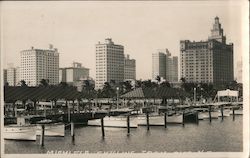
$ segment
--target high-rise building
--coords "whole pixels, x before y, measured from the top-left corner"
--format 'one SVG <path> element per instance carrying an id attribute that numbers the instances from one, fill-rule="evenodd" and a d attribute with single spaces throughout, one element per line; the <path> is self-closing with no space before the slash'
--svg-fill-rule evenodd
<path id="1" fill-rule="evenodd" d="M 168 49 L 159 49 L 157 53 L 153 53 L 152 56 L 152 78 L 153 80 L 157 78 L 157 76 L 164 79 L 169 82 L 177 82 L 178 80 L 178 57 L 174 56 L 172 58 L 170 51 L 169 53 Z"/>
<path id="2" fill-rule="evenodd" d="M 233 44 L 226 44 L 226 38 L 223 34 L 223 30 L 217 16 L 213 25 L 213 29 L 211 31 L 211 35 L 207 41 L 193 42 L 188 40 L 180 41 L 180 54 L 181 62 L 180 60 L 181 70 L 181 78 L 185 78 L 186 82 L 221 83 L 229 82 L 234 80 L 233 59 Z"/>
<path id="3" fill-rule="evenodd" d="M 3 69 L 3 73 L 4 85 L 7 83 L 7 69 Z"/>
<path id="4" fill-rule="evenodd" d="M 124 80 L 136 80 L 136 60 L 134 59 L 130 59 L 129 55 L 126 55 L 124 61 Z"/>
<path id="5" fill-rule="evenodd" d="M 21 59 L 20 76 L 20 80 L 24 80 L 28 86 L 35 86 L 39 85 L 41 80 L 43 79 L 47 80 L 49 84 L 58 84 L 59 82 L 59 54 L 57 49 L 52 47 L 54 46 L 50 44 L 49 49 L 42 50 L 44 49 L 34 49 L 32 46 L 30 50 L 25 50 L 21 51 Z"/>
<path id="6" fill-rule="evenodd" d="M 5 73 L 6 73 L 6 82 L 7 82 L 9 86 L 16 86 L 18 85 L 20 81 L 19 70 L 20 70 L 19 67 L 14 67 L 13 63 L 9 63 Z"/>
<path id="7" fill-rule="evenodd" d="M 124 79 L 124 47 L 121 45 L 114 44 L 114 43 L 111 38 L 107 38 L 104 43 L 100 43 L 96 44 L 96 88 L 98 89 L 102 88 L 105 82 L 115 81 L 117 83 L 122 82 Z"/>
<path id="8" fill-rule="evenodd" d="M 59 71 L 59 82 L 65 82 L 72 85 L 77 81 L 81 79 L 82 78 L 88 78 L 89 76 L 89 69 L 82 66 L 82 64 L 77 62 L 73 62 L 72 65 L 72 67 L 60 68 Z"/>

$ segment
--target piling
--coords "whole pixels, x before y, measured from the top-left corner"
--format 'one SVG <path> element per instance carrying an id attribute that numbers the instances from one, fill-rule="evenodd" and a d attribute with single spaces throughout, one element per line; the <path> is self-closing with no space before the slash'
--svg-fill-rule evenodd
<path id="1" fill-rule="evenodd" d="M 185 126 L 184 121 L 185 116 L 184 118 L 184 113 L 183 111 L 182 118 L 183 116 L 182 123 L 183 128 Z"/>
<path id="2" fill-rule="evenodd" d="M 210 124 L 212 120 L 211 115 L 211 104 L 209 107 L 209 118 Z"/>
<path id="3" fill-rule="evenodd" d="M 130 132 L 130 116 L 128 114 L 127 119 L 127 133 L 129 136 Z"/>
<path id="4" fill-rule="evenodd" d="M 221 115 L 222 119 L 221 117 L 222 121 L 224 118 L 223 110 L 223 106 L 221 106 Z"/>
<path id="5" fill-rule="evenodd" d="M 196 111 L 196 123 L 198 126 L 199 122 L 199 113 L 200 112 Z"/>
<path id="6" fill-rule="evenodd" d="M 147 123 L 147 129 L 149 132 L 149 113 L 147 111 L 146 115 Z"/>
<path id="7" fill-rule="evenodd" d="M 233 107 L 233 122 L 235 119 L 235 109 Z"/>
<path id="8" fill-rule="evenodd" d="M 75 141 L 75 137 L 74 124 L 75 123 L 71 122 L 71 132 L 72 142 L 74 142 Z"/>
<path id="9" fill-rule="evenodd" d="M 105 135 L 104 130 L 104 121 L 102 117 L 101 119 L 101 125 L 102 135 L 103 139 Z"/>
<path id="10" fill-rule="evenodd" d="M 167 113 L 165 111 L 164 116 L 164 127 L 167 128 Z"/>
<path id="11" fill-rule="evenodd" d="M 43 123 L 41 126 L 41 131 L 40 140 L 40 144 L 43 148 L 44 146 L 44 138 L 45 130 L 45 126 Z"/>

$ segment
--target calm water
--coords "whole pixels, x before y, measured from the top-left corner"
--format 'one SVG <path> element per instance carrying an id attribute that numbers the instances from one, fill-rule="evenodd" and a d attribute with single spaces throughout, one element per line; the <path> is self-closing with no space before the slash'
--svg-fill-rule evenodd
<path id="1" fill-rule="evenodd" d="M 129 137 L 127 134 L 127 129 L 105 128 L 105 138 L 103 139 L 101 135 L 101 127 L 77 127 L 75 130 L 75 144 L 72 143 L 69 129 L 66 130 L 66 137 L 45 137 L 45 147 L 41 148 L 39 145 L 39 137 L 36 142 L 16 141 L 5 141 L 5 154 L 16 153 L 45 153 L 53 151 L 62 151 L 66 152 L 71 151 L 76 151 L 94 153 L 99 152 L 143 152 L 147 151 L 168 152 L 185 152 L 190 151 L 194 152 L 201 151 L 226 152 L 228 151 L 235 152 L 241 152 L 243 149 L 243 140 L 242 127 L 243 125 L 242 116 L 236 116 L 234 121 L 232 121 L 232 116 L 229 117 L 225 117 L 223 122 L 220 118 L 215 120 L 214 119 L 210 125 L 209 120 L 204 120 L 199 122 L 199 125 L 193 124 L 185 124 L 185 128 L 180 125 L 169 125 L 167 129 L 163 127 L 150 127 L 150 131 L 147 131 L 146 127 L 140 127 L 136 129 L 131 129 Z"/>

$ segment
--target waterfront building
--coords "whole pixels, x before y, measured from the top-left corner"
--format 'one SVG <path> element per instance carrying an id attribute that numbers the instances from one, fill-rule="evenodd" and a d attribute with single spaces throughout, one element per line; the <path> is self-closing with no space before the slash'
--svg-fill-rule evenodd
<path id="1" fill-rule="evenodd" d="M 152 54 L 152 78 L 153 80 L 157 78 L 157 76 L 164 79 L 169 82 L 173 82 L 178 81 L 178 57 L 176 56 L 171 56 L 171 54 L 168 49 L 159 49 L 157 52 Z"/>
<path id="2" fill-rule="evenodd" d="M 136 80 L 136 60 L 134 59 L 130 59 L 129 55 L 126 55 L 124 61 L 124 80 Z"/>
<path id="3" fill-rule="evenodd" d="M 114 43 L 111 38 L 107 38 L 104 43 L 100 43 L 96 44 L 96 88 L 98 89 L 102 88 L 105 82 L 115 81 L 117 83 L 122 82 L 124 79 L 124 48 L 122 45 L 114 44 Z"/>
<path id="4" fill-rule="evenodd" d="M 72 85 L 77 81 L 82 78 L 88 78 L 89 76 L 89 69 L 82 66 L 82 64 L 77 62 L 73 62 L 71 67 L 61 68 L 59 70 L 59 82 L 65 82 L 71 85 Z"/>
<path id="5" fill-rule="evenodd" d="M 223 30 L 219 21 L 219 17 L 216 17 L 211 31 L 211 35 L 207 41 L 193 42 L 188 40 L 184 40 L 180 41 L 180 54 L 181 62 L 180 60 L 181 77 L 185 78 L 186 82 L 221 83 L 229 82 L 234 80 L 233 59 L 233 43 L 226 44 L 226 38 L 223 34 Z"/>
<path id="6" fill-rule="evenodd" d="M 52 47 L 54 46 L 50 44 L 49 49 L 36 49 L 32 46 L 31 49 L 21 51 L 21 59 L 20 76 L 20 80 L 24 80 L 28 86 L 35 86 L 39 85 L 41 80 L 43 79 L 47 80 L 50 84 L 54 85 L 59 83 L 59 54 L 57 49 Z"/>

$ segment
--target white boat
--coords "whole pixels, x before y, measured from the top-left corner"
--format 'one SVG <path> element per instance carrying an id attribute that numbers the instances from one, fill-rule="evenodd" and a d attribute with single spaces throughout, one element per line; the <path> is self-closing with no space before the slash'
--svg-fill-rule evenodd
<path id="1" fill-rule="evenodd" d="M 236 111 L 235 109 L 235 113 L 234 111 L 235 115 L 243 115 L 243 109 L 237 109 Z M 233 112 L 230 113 L 233 114 Z"/>
<path id="2" fill-rule="evenodd" d="M 164 119 L 164 115 L 153 115 L 149 116 L 149 125 L 152 126 L 164 126 L 165 122 Z M 179 115 L 177 115 L 167 116 L 167 123 L 170 124 L 179 124 L 183 123 L 183 115 L 181 114 Z M 146 126 L 147 124 L 147 120 L 145 115 L 143 116 L 138 116 L 138 125 L 141 126 Z"/>
<path id="3" fill-rule="evenodd" d="M 231 110 L 229 109 L 224 109 L 223 112 L 223 117 L 229 117 L 231 112 Z M 218 111 L 219 113 L 219 117 L 222 117 L 222 114 L 220 110 Z"/>
<path id="4" fill-rule="evenodd" d="M 127 126 L 127 117 L 125 116 L 107 116 L 103 118 L 104 123 L 104 127 L 111 127 L 126 128 Z M 96 119 L 92 120 L 88 120 L 88 125 L 91 126 L 101 126 L 101 119 Z M 131 115 L 130 120 L 130 127 L 133 128 L 137 128 L 137 117 L 132 117 Z"/>
<path id="5" fill-rule="evenodd" d="M 29 140 L 36 141 L 36 126 L 34 125 L 7 125 L 9 126 L 4 126 L 3 136 L 5 138 L 3 139 L 20 140 Z"/>
<path id="6" fill-rule="evenodd" d="M 44 135 L 47 136 L 63 136 L 61 137 L 65 136 L 65 125 L 62 123 L 55 123 L 51 124 L 46 124 L 45 126 Z M 37 125 L 36 128 L 36 135 L 41 135 L 42 130 L 41 125 Z"/>
<path id="7" fill-rule="evenodd" d="M 199 120 L 208 119 L 209 119 L 209 112 L 199 112 L 198 115 Z M 211 111 L 211 119 L 218 119 L 218 118 L 220 114 L 220 112 L 216 111 Z"/>

